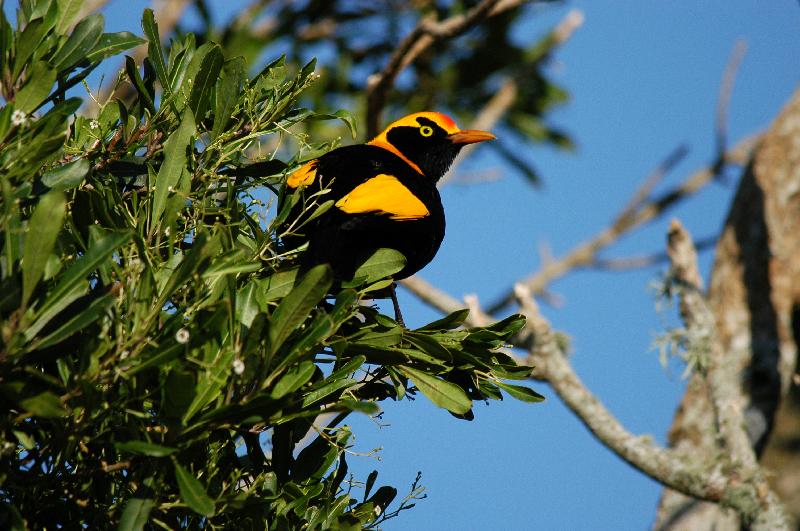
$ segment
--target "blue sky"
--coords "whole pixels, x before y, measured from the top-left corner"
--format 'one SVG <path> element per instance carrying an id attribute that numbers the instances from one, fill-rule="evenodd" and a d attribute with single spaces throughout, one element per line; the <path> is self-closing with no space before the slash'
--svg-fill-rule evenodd
<path id="1" fill-rule="evenodd" d="M 550 121 L 568 131 L 578 146 L 575 153 L 563 153 L 532 144 L 514 146 L 535 163 L 546 183 L 537 191 L 484 149 L 460 166 L 460 171 L 499 170 L 502 179 L 475 185 L 447 185 L 442 192 L 448 219 L 447 237 L 436 259 L 421 275 L 458 298 L 474 292 L 486 303 L 505 291 L 515 280 L 539 268 L 539 245 L 546 242 L 558 257 L 608 224 L 643 178 L 680 143 L 692 150 L 661 187 L 671 186 L 714 157 L 714 112 L 724 66 L 737 38 L 749 45 L 737 77 L 730 108 L 729 135 L 731 143 L 768 125 L 800 81 L 800 5 L 794 0 L 679 1 L 657 2 L 585 0 L 535 7 L 520 32 L 542 33 L 575 7 L 584 13 L 585 24 L 556 55 L 550 68 L 555 79 L 571 93 L 571 101 L 550 116 Z M 545 384 L 533 385 L 549 398 L 542 404 L 527 405 L 510 400 L 475 407 L 475 422 L 459 421 L 420 398 L 415 402 L 385 403 L 381 425 L 364 417 L 351 418 L 358 453 L 381 447 L 380 458 L 350 457 L 350 470 L 363 479 L 373 467 L 380 471 L 378 482 L 404 488 L 421 470 L 428 498 L 384 527 L 389 530 L 506 529 L 643 529 L 651 525 L 661 487 L 624 463 L 592 438 Z M 684 386 L 679 363 L 663 369 L 651 344 L 667 323 L 675 324 L 673 312 L 657 313 L 649 285 L 666 269 L 663 265 L 629 273 L 577 271 L 551 286 L 564 305 L 542 308 L 555 327 L 572 337 L 572 362 L 583 381 L 632 432 L 651 435 L 662 444 Z M 713 184 L 662 219 L 621 240 L 603 256 L 622 257 L 662 251 L 670 216 L 678 216 L 697 239 L 719 232 L 737 181 Z M 140 14 L 150 2 L 113 0 L 106 9 L 108 30 L 141 33 Z M 438 316 L 405 292 L 400 297 L 408 325 L 420 325 Z M 245 2 L 211 2 L 214 11 L 232 10 Z M 703 272 L 710 271 L 712 253 L 702 255 Z"/>

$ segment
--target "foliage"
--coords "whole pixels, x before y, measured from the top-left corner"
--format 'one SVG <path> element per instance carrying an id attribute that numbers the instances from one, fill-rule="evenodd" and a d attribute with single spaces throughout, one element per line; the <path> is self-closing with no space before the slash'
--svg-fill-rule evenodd
<path id="1" fill-rule="evenodd" d="M 335 286 L 327 265 L 298 273 L 295 257 L 282 252 L 280 241 L 286 215 L 299 198 L 292 196 L 281 213 L 265 207 L 264 188 L 280 189 L 286 171 L 298 165 L 299 153 L 278 161 L 275 151 L 298 123 L 335 117 L 352 124 L 347 113 L 321 114 L 298 108 L 297 101 L 315 80 L 313 60 L 293 74 L 284 59 L 276 59 L 248 80 L 245 59 L 226 57 L 219 45 L 187 33 L 164 49 L 151 11 L 142 16 L 148 54 L 141 69 L 130 56 L 117 82 L 134 87 L 134 99 L 101 101 L 96 119 L 75 114 L 84 101 L 67 94 L 106 58 L 145 41 L 129 33 L 103 34 L 103 16 L 94 14 L 74 25 L 81 2 L 74 0 L 23 1 L 16 24 L 0 19 L 0 76 L 5 105 L 0 111 L 0 179 L 1 193 L 0 332 L 0 527 L 16 529 L 47 527 L 141 529 L 214 527 L 287 529 L 372 528 L 410 506 L 420 490 L 416 480 L 410 495 L 392 510 L 395 487 L 374 488 L 377 472 L 361 483 L 348 476 L 346 455 L 353 436 L 343 421 L 352 411 L 375 416 L 383 399 L 399 400 L 419 392 L 454 415 L 470 419 L 473 400 L 501 399 L 503 393 L 534 403 L 542 396 L 506 380 L 527 379 L 531 368 L 518 366 L 501 348 L 524 323 L 516 314 L 490 327 L 464 329 L 465 310 L 411 331 L 360 301 L 389 284 L 387 278 L 403 265 L 389 250 L 373 256 L 349 283 Z M 306 155 L 330 148 L 330 144 L 304 145 Z M 311 201 L 309 209 L 326 207 Z"/>
<path id="2" fill-rule="evenodd" d="M 557 42 L 549 35 L 539 35 L 530 27 L 531 11 L 543 7 L 535 5 L 522 5 L 485 20 L 474 31 L 455 39 L 446 39 L 432 47 L 407 68 L 396 84 L 388 102 L 394 118 L 423 109 L 448 110 L 466 124 L 472 113 L 484 107 L 507 80 L 517 81 L 518 96 L 498 124 L 506 142 L 486 144 L 485 149 L 492 149 L 532 184 L 539 184 L 541 178 L 530 160 L 505 146 L 513 139 L 519 142 L 535 142 L 570 150 L 573 146 L 568 134 L 547 121 L 547 113 L 568 100 L 568 93 L 548 76 L 545 67 Z M 313 0 L 309 2 L 257 2 L 225 24 L 212 19 L 205 0 L 196 3 L 203 25 L 195 30 L 200 40 L 215 40 L 232 55 L 243 55 L 251 64 L 263 56 L 264 49 L 287 49 L 289 60 L 300 63 L 315 55 L 320 56 L 320 79 L 303 97 L 311 108 L 323 108 L 327 105 L 344 106 L 354 110 L 363 123 L 364 113 L 363 96 L 368 84 L 369 75 L 384 68 L 397 46 L 417 21 L 427 17 L 439 20 L 463 13 L 477 4 L 477 0 L 461 0 L 365 3 L 348 0 Z"/>

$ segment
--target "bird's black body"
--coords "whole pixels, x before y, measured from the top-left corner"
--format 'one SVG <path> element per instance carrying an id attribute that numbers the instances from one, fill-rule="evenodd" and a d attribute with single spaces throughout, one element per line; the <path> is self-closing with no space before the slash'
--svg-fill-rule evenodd
<path id="1" fill-rule="evenodd" d="M 412 169 L 401 159 L 387 150 L 369 145 L 355 145 L 336 149 L 319 158 L 316 169 L 318 184 L 305 192 L 323 187 L 331 191 L 321 199 L 337 202 L 359 185 L 378 175 L 392 175 L 428 208 L 429 215 L 416 219 L 393 220 L 388 214 L 376 211 L 353 214 L 344 212 L 334 206 L 325 214 L 301 230 L 307 234 L 309 245 L 305 260 L 310 263 L 330 263 L 339 277 L 346 278 L 352 275 L 359 264 L 378 248 L 392 248 L 406 256 L 406 267 L 394 276 L 396 280 L 412 275 L 430 262 L 437 252 L 445 234 L 445 217 L 439 193 L 434 182 Z"/>
<path id="2" fill-rule="evenodd" d="M 396 281 L 414 274 L 431 261 L 440 247 L 445 233 L 445 216 L 436 182 L 447 170 L 463 145 L 492 138 L 490 134 L 477 131 L 460 131 L 450 119 L 438 113 L 416 113 L 391 124 L 384 132 L 369 143 L 338 148 L 307 163 L 287 178 L 287 191 L 304 194 L 306 200 L 314 194 L 327 189 L 325 194 L 318 196 L 318 204 L 333 199 L 333 206 L 323 214 L 298 228 L 284 240 L 288 247 L 295 247 L 307 241 L 310 247 L 301 259 L 306 266 L 328 262 L 339 279 L 349 279 L 361 263 L 379 248 L 394 248 L 406 257 L 406 266 L 393 276 Z M 301 200 L 286 223 L 302 219 L 303 204 Z M 308 209 L 304 215 L 312 215 Z"/>

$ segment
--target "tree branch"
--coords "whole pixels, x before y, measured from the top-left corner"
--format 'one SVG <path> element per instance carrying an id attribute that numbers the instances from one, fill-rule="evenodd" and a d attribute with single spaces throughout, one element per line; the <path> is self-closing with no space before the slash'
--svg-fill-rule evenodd
<path id="1" fill-rule="evenodd" d="M 398 45 L 385 68 L 381 72 L 371 75 L 367 82 L 367 137 L 378 135 L 382 112 L 391 89 L 399 73 L 416 60 L 416 58 L 436 42 L 456 38 L 484 20 L 525 3 L 530 0 L 484 0 L 464 14 L 455 15 L 438 22 L 430 18 L 423 18 L 407 36 Z"/>
<path id="2" fill-rule="evenodd" d="M 656 218 L 678 202 L 695 193 L 710 182 L 716 174 L 716 165 L 710 165 L 699 170 L 692 174 L 683 182 L 671 190 L 643 204 L 632 215 L 626 215 L 626 209 L 622 210 L 610 227 L 606 228 L 587 241 L 578 245 L 561 258 L 545 265 L 536 273 L 521 281 L 535 294 L 541 293 L 550 283 L 576 268 L 590 265 L 595 259 L 596 254 L 613 243 L 624 234 Z M 741 141 L 723 156 L 723 164 L 745 164 L 761 136 L 755 135 Z M 509 290 L 487 309 L 493 315 L 515 301 L 513 290 Z M 638 191 L 633 196 L 640 195 Z"/>

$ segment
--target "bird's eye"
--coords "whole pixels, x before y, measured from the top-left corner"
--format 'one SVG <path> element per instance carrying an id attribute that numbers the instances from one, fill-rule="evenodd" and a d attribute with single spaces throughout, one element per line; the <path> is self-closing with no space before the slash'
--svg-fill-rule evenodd
<path id="1" fill-rule="evenodd" d="M 424 137 L 429 137 L 433 135 L 433 128 L 429 126 L 421 126 L 419 130 L 421 135 Z"/>

